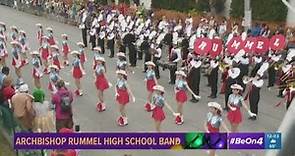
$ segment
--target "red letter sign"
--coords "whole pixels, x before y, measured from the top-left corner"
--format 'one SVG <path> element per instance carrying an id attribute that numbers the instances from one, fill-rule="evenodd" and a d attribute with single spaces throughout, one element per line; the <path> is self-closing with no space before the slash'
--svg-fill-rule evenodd
<path id="1" fill-rule="evenodd" d="M 201 55 L 207 55 L 210 50 L 211 50 L 212 44 L 211 40 L 207 38 L 197 38 L 194 45 L 194 50 L 196 54 Z"/>
<path id="2" fill-rule="evenodd" d="M 270 40 L 270 48 L 273 50 L 280 50 L 284 49 L 286 44 L 285 37 L 282 35 L 274 35 Z"/>

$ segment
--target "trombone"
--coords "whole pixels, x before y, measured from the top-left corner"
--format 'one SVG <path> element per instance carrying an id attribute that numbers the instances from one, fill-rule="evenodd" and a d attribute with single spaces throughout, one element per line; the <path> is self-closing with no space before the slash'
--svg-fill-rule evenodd
<path id="1" fill-rule="evenodd" d="M 247 83 L 251 82 L 257 78 L 255 77 L 244 76 L 243 79 L 243 83 L 245 84 L 249 84 Z"/>

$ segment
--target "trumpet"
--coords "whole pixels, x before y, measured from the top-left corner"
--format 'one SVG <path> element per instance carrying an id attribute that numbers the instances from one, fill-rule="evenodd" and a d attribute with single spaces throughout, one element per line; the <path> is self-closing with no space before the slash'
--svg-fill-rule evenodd
<path id="1" fill-rule="evenodd" d="M 229 67 L 230 67 L 230 65 L 225 63 L 221 62 L 219 68 L 220 71 L 223 72 L 224 72 L 225 69 Z"/>
<path id="2" fill-rule="evenodd" d="M 244 76 L 243 79 L 243 83 L 245 84 L 249 84 L 247 83 L 251 82 L 257 78 L 254 77 Z"/>
<path id="3" fill-rule="evenodd" d="M 274 69 L 277 71 L 283 67 L 284 65 L 285 67 L 285 63 L 277 63 L 277 61 L 274 65 Z"/>

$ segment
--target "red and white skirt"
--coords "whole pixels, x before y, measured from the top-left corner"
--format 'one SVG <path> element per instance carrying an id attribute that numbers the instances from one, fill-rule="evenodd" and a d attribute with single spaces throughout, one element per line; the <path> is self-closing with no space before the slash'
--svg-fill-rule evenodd
<path id="1" fill-rule="evenodd" d="M 86 57 L 84 53 L 83 52 L 80 56 L 80 59 L 81 63 L 85 63 L 87 61 Z"/>
<path id="2" fill-rule="evenodd" d="M 75 79 L 79 79 L 82 78 L 83 74 L 82 73 L 82 69 L 81 71 L 80 67 L 74 67 L 73 69 L 73 73 L 72 74 Z"/>
<path id="3" fill-rule="evenodd" d="M 156 106 L 153 110 L 152 116 L 155 121 L 163 121 L 165 118 L 165 114 L 162 107 Z"/>
<path id="4" fill-rule="evenodd" d="M 60 62 L 58 59 L 53 59 L 53 65 L 56 65 L 59 69 L 60 71 L 61 67 Z"/>
<path id="5" fill-rule="evenodd" d="M 238 124 L 242 122 L 242 117 L 241 112 L 239 107 L 233 107 L 237 109 L 235 111 L 231 110 L 228 112 L 227 117 L 230 122 L 230 123 L 234 124 Z"/>
<path id="6" fill-rule="evenodd" d="M 176 93 L 176 101 L 180 103 L 185 103 L 187 100 L 187 95 L 185 90 L 178 90 Z"/>
<path id="7" fill-rule="evenodd" d="M 21 62 L 20 66 L 17 67 L 16 64 L 17 66 L 17 59 L 16 61 L 13 57 L 12 60 L 12 66 L 13 66 L 18 69 L 23 67 L 25 65 L 25 61 L 24 60 L 22 61 Z"/>
<path id="8" fill-rule="evenodd" d="M 37 69 L 33 68 L 32 73 L 33 78 L 36 79 L 40 79 L 42 76 L 38 74 L 38 73 Z"/>
<path id="9" fill-rule="evenodd" d="M 219 132 L 219 128 L 216 128 L 212 126 L 208 121 L 207 123 L 207 127 L 209 132 L 212 133 L 218 133 Z"/>
<path id="10" fill-rule="evenodd" d="M 125 104 L 129 103 L 129 95 L 127 89 L 117 89 L 117 91 L 118 97 L 117 95 L 116 100 L 119 104 L 123 105 L 127 105 Z"/>
<path id="11" fill-rule="evenodd" d="M 96 77 L 96 79 L 95 84 L 97 89 L 103 91 L 104 91 L 104 90 L 109 88 L 109 85 L 104 75 L 102 74 Z"/>
<path id="12" fill-rule="evenodd" d="M 67 56 L 69 52 L 70 51 L 68 46 L 66 45 L 64 46 L 63 47 L 63 52 L 64 56 Z"/>
<path id="13" fill-rule="evenodd" d="M 42 48 L 41 51 L 41 58 L 44 60 L 48 60 L 49 56 L 49 50 L 47 49 Z"/>
<path id="14" fill-rule="evenodd" d="M 153 92 L 153 88 L 156 84 L 154 80 L 155 79 L 149 79 L 151 80 L 147 80 L 146 85 L 147 91 L 152 92 Z"/>

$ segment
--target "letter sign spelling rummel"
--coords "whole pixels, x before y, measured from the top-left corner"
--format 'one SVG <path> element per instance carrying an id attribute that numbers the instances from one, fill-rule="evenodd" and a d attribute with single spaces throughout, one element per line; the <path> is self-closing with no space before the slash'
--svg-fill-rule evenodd
<path id="1" fill-rule="evenodd" d="M 270 48 L 273 50 L 280 50 L 284 49 L 286 45 L 286 41 L 284 36 L 282 35 L 274 35 L 270 40 Z"/>
<path id="2" fill-rule="evenodd" d="M 254 37 L 250 37 L 246 38 L 246 39 L 243 43 L 243 48 L 242 48 L 246 53 L 250 53 L 254 51 L 256 47 L 256 38 Z"/>
<path id="3" fill-rule="evenodd" d="M 210 39 L 206 38 L 197 38 L 194 45 L 194 50 L 197 55 L 207 55 L 210 50 L 211 52 L 212 44 L 212 43 Z"/>
<path id="4" fill-rule="evenodd" d="M 228 52 L 232 55 L 234 55 L 238 53 L 242 47 L 242 45 L 243 41 L 242 41 L 241 37 L 233 37 L 229 42 L 227 46 Z"/>
<path id="5" fill-rule="evenodd" d="M 217 58 L 218 54 L 219 56 L 223 48 L 222 41 L 221 39 L 215 39 L 217 38 L 211 40 L 212 42 L 212 48 L 209 54 L 211 58 L 215 58 L 216 56 Z"/>

